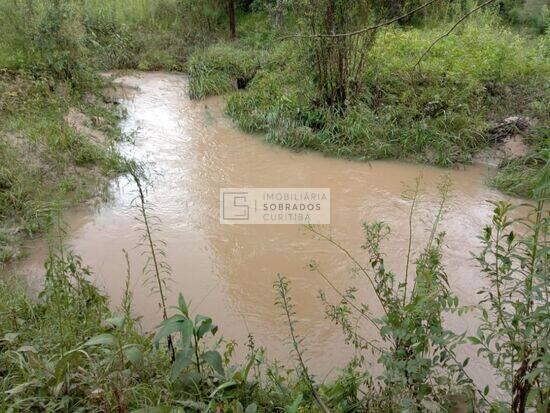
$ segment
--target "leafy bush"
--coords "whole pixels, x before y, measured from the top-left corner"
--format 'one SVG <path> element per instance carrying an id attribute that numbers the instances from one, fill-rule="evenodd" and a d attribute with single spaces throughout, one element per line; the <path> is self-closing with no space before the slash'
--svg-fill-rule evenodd
<path id="1" fill-rule="evenodd" d="M 483 275 L 487 282 L 486 286 L 479 291 L 482 306 L 481 311 L 481 323 L 475 336 L 470 338 L 471 342 L 479 347 L 478 354 L 482 354 L 496 370 L 502 379 L 500 386 L 507 394 L 507 399 L 495 405 L 502 404 L 504 409 L 511 408 L 511 412 L 524 412 L 531 408 L 541 411 L 547 410 L 549 406 L 549 395 L 550 363 L 547 356 L 550 340 L 548 336 L 549 294 L 548 290 L 549 272 L 548 263 L 549 253 L 546 240 L 548 232 L 548 217 L 545 211 L 544 201 L 539 201 L 531 210 L 528 216 L 519 220 L 526 231 L 520 236 L 513 228 L 518 222 L 511 219 L 512 205 L 503 201 L 495 204 L 491 225 L 486 226 L 482 235 L 483 251 L 476 257 Z"/>
<path id="2" fill-rule="evenodd" d="M 541 33 L 542 33 L 550 27 L 550 9 L 544 0 L 525 0 L 519 1 L 505 0 L 501 2 L 501 13 L 513 23 L 518 24 L 529 25 Z"/>
<path id="3" fill-rule="evenodd" d="M 139 65 L 139 54 L 143 46 L 133 34 L 131 30 L 125 22 L 120 22 L 113 14 L 99 9 L 95 13 L 86 14 L 84 18 L 84 23 L 88 34 L 87 43 L 96 57 L 96 63 L 99 68 L 104 69 L 135 68 Z"/>
<path id="4" fill-rule="evenodd" d="M 51 77 L 57 80 L 68 81 L 74 86 L 79 86 L 90 78 L 89 67 L 87 63 L 88 51 L 85 46 L 85 31 L 82 21 L 80 12 L 75 3 L 63 1 L 55 2 L 51 4 L 40 2 L 26 2 L 17 0 L 16 2 L 3 2 L 0 22 L 6 34 L 0 41 L 0 65 L 11 70 L 25 70 L 36 76 L 42 76 Z"/>

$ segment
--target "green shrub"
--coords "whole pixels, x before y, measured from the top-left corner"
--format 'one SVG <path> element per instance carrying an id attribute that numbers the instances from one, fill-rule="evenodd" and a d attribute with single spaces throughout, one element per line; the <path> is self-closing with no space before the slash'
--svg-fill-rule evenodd
<path id="1" fill-rule="evenodd" d="M 97 66 L 101 69 L 137 68 L 139 62 L 139 53 L 143 46 L 135 37 L 129 27 L 123 22 L 118 21 L 112 13 L 104 12 L 100 10 L 93 14 L 86 14 L 84 22 L 88 35 L 87 42 L 95 57 Z"/>
<path id="2" fill-rule="evenodd" d="M 529 25 L 539 32 L 542 33 L 550 27 L 550 9 L 547 2 L 544 0 L 523 0 L 519 1 L 507 0 L 501 1 L 501 13 L 510 21 L 519 25 Z"/>
<path id="3" fill-rule="evenodd" d="M 45 2 L 26 2 L 17 0 L 13 2 L 3 2 L 0 14 L 0 23 L 5 33 L 0 40 L 1 59 L 0 66 L 13 70 L 25 70 L 36 76 L 42 76 L 51 77 L 57 80 L 68 81 L 74 86 L 78 86 L 89 80 L 90 76 L 89 67 L 87 63 L 88 51 L 85 46 L 86 33 L 82 21 L 81 15 L 76 3 L 67 1 L 54 2 L 50 4 Z"/>

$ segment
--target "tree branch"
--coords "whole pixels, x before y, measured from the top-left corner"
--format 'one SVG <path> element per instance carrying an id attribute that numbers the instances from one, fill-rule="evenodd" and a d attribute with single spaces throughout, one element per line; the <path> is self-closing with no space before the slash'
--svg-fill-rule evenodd
<path id="1" fill-rule="evenodd" d="M 346 37 L 353 36 L 365 33 L 369 31 L 375 30 L 382 27 L 387 26 L 393 23 L 408 17 L 421 10 L 440 0 L 431 0 L 426 3 L 422 5 L 417 7 L 409 12 L 403 15 L 394 18 L 387 21 L 382 22 L 375 25 L 364 28 L 354 31 L 345 33 L 327 34 L 313 34 L 309 35 L 303 34 L 298 34 L 288 35 L 280 38 L 279 40 L 283 41 L 292 38 L 333 38 Z"/>
<path id="2" fill-rule="evenodd" d="M 449 36 L 454 29 L 463 21 L 476 11 L 494 2 L 496 0 L 489 0 L 472 9 L 465 14 L 445 33 L 433 41 L 430 45 L 424 52 L 412 68 L 413 71 L 418 66 L 424 58 L 438 42 L 445 38 Z"/>

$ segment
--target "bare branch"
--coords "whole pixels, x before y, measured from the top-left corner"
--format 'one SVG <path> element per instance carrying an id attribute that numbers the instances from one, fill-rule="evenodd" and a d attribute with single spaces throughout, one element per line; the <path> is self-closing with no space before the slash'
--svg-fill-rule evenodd
<path id="1" fill-rule="evenodd" d="M 379 326 L 366 312 L 362 310 L 351 300 L 342 293 L 330 280 L 327 275 L 320 270 L 318 266 L 314 266 L 310 269 L 317 272 L 341 298 L 345 303 L 349 304 L 352 308 L 356 310 L 360 316 L 371 322 L 374 327 L 378 330 L 380 330 Z"/>
<path id="2" fill-rule="evenodd" d="M 327 241 L 336 247 L 348 257 L 355 265 L 365 276 L 368 280 L 372 287 L 386 315 L 387 315 L 387 311 L 384 305 L 384 301 L 379 292 L 373 279 L 366 268 L 353 256 L 350 251 L 336 241 L 330 236 L 326 235 L 320 231 L 315 229 L 314 225 L 307 225 L 306 228 L 316 235 Z"/>
<path id="3" fill-rule="evenodd" d="M 364 28 L 354 31 L 345 33 L 327 34 L 311 34 L 313 35 L 298 34 L 288 35 L 280 38 L 279 40 L 283 41 L 292 38 L 333 38 L 346 37 L 358 35 L 371 31 L 375 30 L 382 27 L 390 25 L 393 23 L 408 17 L 421 10 L 440 0 L 431 0 L 426 3 L 418 7 L 403 15 L 394 18 L 387 21 L 382 22 L 375 25 Z"/>
<path id="4" fill-rule="evenodd" d="M 412 68 L 413 71 L 417 67 L 418 67 L 422 60 L 431 50 L 437 43 L 446 37 L 448 37 L 456 27 L 473 13 L 478 10 L 494 2 L 496 0 L 489 0 L 472 9 L 465 14 L 445 33 L 433 41 L 430 46 L 426 49 Z"/>

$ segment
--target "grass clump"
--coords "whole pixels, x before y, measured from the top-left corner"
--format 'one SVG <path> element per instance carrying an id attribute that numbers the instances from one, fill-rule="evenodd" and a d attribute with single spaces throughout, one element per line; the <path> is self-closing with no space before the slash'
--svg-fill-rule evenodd
<path id="1" fill-rule="evenodd" d="M 259 64 L 259 60 L 256 55 L 255 51 L 238 46 L 234 44 L 217 44 L 204 50 L 198 51 L 191 56 L 188 63 L 188 72 L 191 80 L 190 85 L 189 92 L 192 98 L 196 99 L 200 99 L 210 95 L 217 95 L 244 88 L 254 76 Z"/>
<path id="2" fill-rule="evenodd" d="M 86 45 L 86 31 L 83 23 L 81 11 L 74 2 L 47 2 L 43 1 L 31 2 L 17 1 L 13 2 L 3 2 L 0 6 L 0 23 L 3 29 L 3 35 L 0 41 L 0 62 L 3 69 L 14 71 L 25 70 L 37 77 L 46 76 L 59 80 L 69 80 L 73 86 L 85 83 L 86 75 L 90 74 L 86 62 L 89 57 L 89 51 Z"/>
<path id="3" fill-rule="evenodd" d="M 534 197 L 534 191 L 540 190 L 541 184 L 547 192 L 550 181 L 550 137 L 548 129 L 541 128 L 536 130 L 524 139 L 530 141 L 531 149 L 527 155 L 516 158 L 506 159 L 501 162 L 498 172 L 492 181 L 492 185 L 504 192 L 508 194 L 526 197 Z"/>
<path id="4" fill-rule="evenodd" d="M 536 31 L 542 33 L 550 26 L 550 9 L 546 1 L 542 0 L 524 0 L 520 1 L 506 0 L 501 3 L 501 12 L 508 20 L 514 24 L 530 27 Z"/>
<path id="5" fill-rule="evenodd" d="M 96 64 L 102 69 L 125 69 L 129 68 L 143 70 L 183 70 L 189 54 L 202 45 L 208 44 L 212 38 L 219 38 L 224 18 L 225 9 L 221 3 L 216 1 L 197 2 L 190 0 L 132 0 L 123 2 L 111 0 L 107 1 L 88 0 L 84 2 L 84 21 L 88 34 L 89 46 L 97 58 Z"/>

